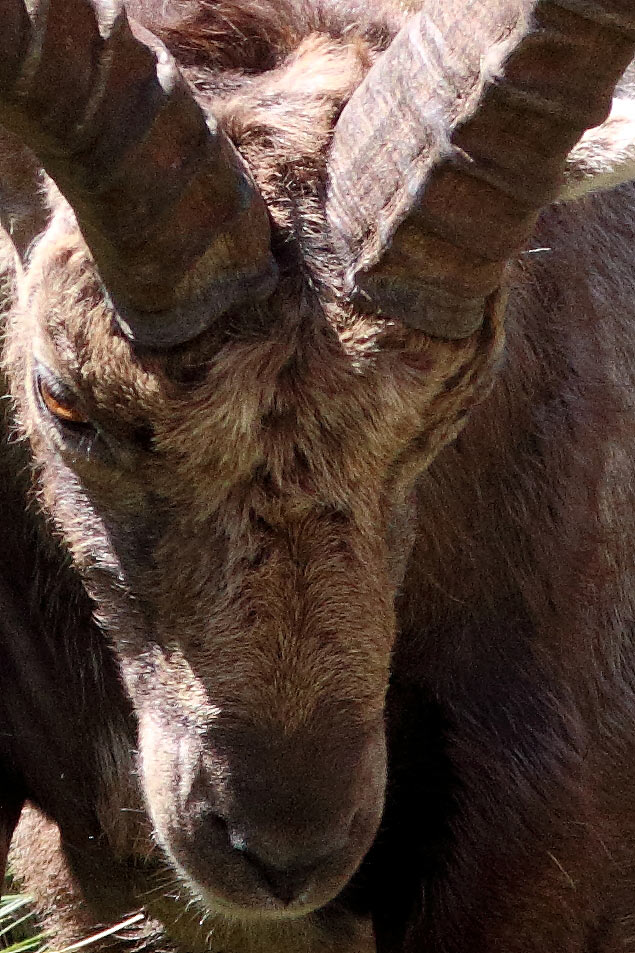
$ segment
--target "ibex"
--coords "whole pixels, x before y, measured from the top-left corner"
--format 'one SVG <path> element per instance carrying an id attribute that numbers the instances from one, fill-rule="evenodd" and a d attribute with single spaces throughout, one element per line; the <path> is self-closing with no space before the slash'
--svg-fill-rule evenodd
<path id="1" fill-rule="evenodd" d="M 635 950 L 635 764 L 634 525 L 635 395 L 635 107 L 623 75 L 635 51 L 635 2 L 628 0 L 355 0 L 200 0 L 122 5 L 118 0 L 0 0 L 0 207 L 5 253 L 4 419 L 0 460 L 2 566 L 0 575 L 0 853 L 33 895 L 58 948 L 141 910 L 104 945 L 197 953 L 613 953 Z"/>

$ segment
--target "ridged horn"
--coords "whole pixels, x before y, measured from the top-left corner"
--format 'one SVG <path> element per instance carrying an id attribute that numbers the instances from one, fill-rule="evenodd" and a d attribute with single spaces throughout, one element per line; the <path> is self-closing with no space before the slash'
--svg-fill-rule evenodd
<path id="1" fill-rule="evenodd" d="M 0 122 L 31 148 L 70 203 L 127 335 L 144 346 L 168 347 L 194 337 L 228 309 L 269 294 L 275 285 L 277 272 L 271 253 L 268 214 L 263 200 L 239 154 L 212 118 L 206 118 L 166 48 L 157 38 L 128 19 L 121 0 L 0 0 Z"/>
<path id="2" fill-rule="evenodd" d="M 506 264 L 528 239 L 540 209 L 559 195 L 567 154 L 586 129 L 602 122 L 609 113 L 613 89 L 635 52 L 635 0 L 448 0 L 429 3 L 401 29 L 344 109 L 335 129 L 329 165 L 328 218 L 333 242 L 344 266 L 344 291 L 361 309 L 379 312 L 439 337 L 458 338 L 472 334 L 481 324 L 486 298 L 501 285 Z"/>

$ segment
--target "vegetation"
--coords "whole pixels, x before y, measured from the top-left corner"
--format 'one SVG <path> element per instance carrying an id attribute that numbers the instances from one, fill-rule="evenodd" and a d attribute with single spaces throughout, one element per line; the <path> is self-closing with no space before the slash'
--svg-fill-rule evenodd
<path id="1" fill-rule="evenodd" d="M 43 949 L 45 937 L 43 933 L 39 931 L 34 912 L 31 906 L 29 897 L 16 891 L 10 879 L 4 882 L 4 892 L 0 897 L 0 952 L 5 953 L 34 953 Z"/>
<path id="2" fill-rule="evenodd" d="M 47 943 L 47 934 L 41 931 L 29 895 L 21 894 L 9 875 L 2 886 L 4 891 L 0 896 L 0 953 L 53 953 Z M 144 917 L 143 913 L 136 913 L 125 920 L 89 936 L 56 953 L 70 953 L 89 948 L 110 935 L 135 924 Z"/>

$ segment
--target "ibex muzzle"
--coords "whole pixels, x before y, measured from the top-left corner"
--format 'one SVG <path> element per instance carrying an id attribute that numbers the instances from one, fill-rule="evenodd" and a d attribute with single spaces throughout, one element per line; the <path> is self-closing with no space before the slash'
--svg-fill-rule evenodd
<path id="1" fill-rule="evenodd" d="M 156 827 L 174 860 L 210 904 L 229 908 L 243 916 L 300 916 L 326 903 L 344 887 L 371 845 L 381 818 L 385 781 L 385 748 L 382 725 L 352 733 L 350 723 L 328 724 L 328 717 L 321 721 L 318 713 L 315 724 L 290 735 L 260 727 L 244 730 L 238 725 L 210 729 L 208 736 L 184 735 L 166 752 L 165 730 L 153 728 L 151 715 L 141 721 L 142 772 Z M 168 774 L 160 769 L 168 760 Z"/>

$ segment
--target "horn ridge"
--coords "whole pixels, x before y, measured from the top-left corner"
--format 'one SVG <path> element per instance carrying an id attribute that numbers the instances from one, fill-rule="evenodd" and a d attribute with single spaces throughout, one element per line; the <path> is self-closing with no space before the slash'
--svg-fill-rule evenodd
<path id="1" fill-rule="evenodd" d="M 373 309 L 434 333 L 432 314 L 438 312 L 439 287 L 445 290 L 441 336 L 450 337 L 447 304 L 454 296 L 457 315 L 457 337 L 479 326 L 486 298 L 502 283 L 507 262 L 526 242 L 540 209 L 556 198 L 562 185 L 565 157 L 586 128 L 603 121 L 608 112 L 614 87 L 635 52 L 630 30 L 632 16 L 622 16 L 623 0 L 592 4 L 607 13 L 608 26 L 568 10 L 569 0 L 511 0 L 496 7 L 504 13 L 495 17 L 493 6 L 484 1 L 470 4 L 471 21 L 461 23 L 456 4 L 434 5 L 434 26 L 429 11 L 422 11 L 403 28 L 344 108 L 335 130 L 329 165 L 328 217 L 333 244 L 344 266 L 343 292 L 364 310 Z M 436 74 L 439 53 L 446 82 L 439 84 Z"/>
<path id="2" fill-rule="evenodd" d="M 278 273 L 271 253 L 269 220 L 266 206 L 243 160 L 213 117 L 207 119 L 165 45 L 148 31 L 128 19 L 122 0 L 27 0 L 0 0 L 0 65 L 6 55 L 8 67 L 0 66 L 0 121 L 31 148 L 70 203 L 127 335 L 145 346 L 169 346 L 195 336 L 226 310 L 271 293 Z"/>

